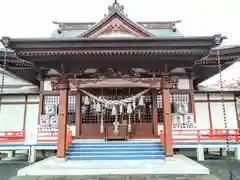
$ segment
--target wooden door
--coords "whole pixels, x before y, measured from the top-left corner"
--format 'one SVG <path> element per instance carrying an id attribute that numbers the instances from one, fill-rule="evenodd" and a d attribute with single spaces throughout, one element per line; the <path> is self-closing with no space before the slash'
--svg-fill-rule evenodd
<path id="1" fill-rule="evenodd" d="M 83 96 L 81 100 L 81 125 L 80 138 L 104 138 L 102 137 L 100 129 L 101 129 L 100 124 L 100 114 L 95 111 L 94 106 L 92 103 L 88 104 L 84 104 L 84 98 L 86 98 L 86 96 Z"/>
<path id="2" fill-rule="evenodd" d="M 136 105 L 137 108 L 134 111 L 131 115 L 131 120 L 132 128 L 131 137 L 134 138 L 152 138 L 154 137 L 153 126 L 152 106 L 152 100 L 150 92 L 149 94 L 144 95 L 144 105 L 142 106 L 137 106 L 137 104 Z M 138 103 L 137 101 L 135 102 Z"/>

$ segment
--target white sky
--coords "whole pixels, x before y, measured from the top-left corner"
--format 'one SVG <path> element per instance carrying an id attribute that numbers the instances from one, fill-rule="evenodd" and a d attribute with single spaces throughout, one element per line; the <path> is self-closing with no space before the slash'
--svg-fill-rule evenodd
<path id="1" fill-rule="evenodd" d="M 178 24 L 177 26 L 182 33 L 187 36 L 195 36 L 212 35 L 219 32 L 229 37 L 225 44 L 240 44 L 240 20 L 239 22 L 240 13 L 239 9 L 240 5 L 240 0 L 118 0 L 121 4 L 125 6 L 125 11 L 133 21 L 157 21 L 182 20 L 182 23 Z M 52 21 L 75 21 L 79 22 L 94 21 L 99 21 L 107 11 L 108 5 L 112 4 L 113 0 L 31 0 L 1 0 L 0 21 L 1 21 L 0 30 L 0 36 L 21 37 L 48 37 L 56 27 L 56 25 L 52 25 Z"/>
<path id="2" fill-rule="evenodd" d="M 182 22 L 176 26 L 185 36 L 211 36 L 214 34 L 221 33 L 229 38 L 223 44 L 228 45 L 240 44 L 240 9 L 240 0 L 118 0 L 121 4 L 125 6 L 125 13 L 127 13 L 129 18 L 135 21 L 170 21 L 181 20 Z M 49 37 L 53 31 L 57 28 L 57 25 L 53 25 L 52 21 L 86 22 L 91 21 L 95 22 L 101 20 L 108 11 L 108 7 L 114 0 L 0 0 L 1 7 L 0 14 L 0 36 L 21 37 Z"/>

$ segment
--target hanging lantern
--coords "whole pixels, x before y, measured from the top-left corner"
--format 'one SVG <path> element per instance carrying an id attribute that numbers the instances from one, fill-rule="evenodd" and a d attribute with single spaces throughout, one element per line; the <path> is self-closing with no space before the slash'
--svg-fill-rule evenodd
<path id="1" fill-rule="evenodd" d="M 87 96 L 85 96 L 84 101 L 84 105 L 90 105 L 89 97 Z"/>
<path id="2" fill-rule="evenodd" d="M 134 111 L 136 108 L 136 102 L 134 98 L 132 103 L 133 107 Z"/>
<path id="3" fill-rule="evenodd" d="M 99 102 L 96 104 L 96 112 L 101 112 L 101 106 Z"/>
<path id="4" fill-rule="evenodd" d="M 116 113 L 116 108 L 113 104 L 112 111 L 111 115 L 113 116 L 116 116 L 117 112 Z"/>
<path id="5" fill-rule="evenodd" d="M 139 100 L 138 106 L 139 105 L 140 106 L 144 106 L 144 100 L 142 95 Z"/>
<path id="6" fill-rule="evenodd" d="M 127 109 L 127 113 L 130 114 L 132 113 L 132 108 L 130 103 L 129 102 Z"/>
<path id="7" fill-rule="evenodd" d="M 120 114 L 123 113 L 123 105 L 121 103 L 119 110 Z"/>

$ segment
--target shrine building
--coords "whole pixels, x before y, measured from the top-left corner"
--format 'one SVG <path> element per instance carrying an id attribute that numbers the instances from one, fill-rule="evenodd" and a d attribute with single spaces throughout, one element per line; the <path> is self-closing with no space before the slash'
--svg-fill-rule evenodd
<path id="1" fill-rule="evenodd" d="M 179 21 L 149 22 L 133 22 L 126 14 L 122 5 L 115 1 L 108 8 L 108 13 L 97 22 L 52 22 L 57 26 L 57 30 L 48 38 L 20 38 L 2 37 L 1 41 L 6 49 L 0 51 L 2 81 L 1 92 L 0 134 L 2 132 L 2 143 L 0 139 L 0 150 L 9 149 L 10 145 L 19 149 L 14 143 L 27 145 L 31 144 L 36 150 L 57 149 L 57 158 L 66 158 L 67 150 L 75 139 L 126 141 L 153 139 L 157 140 L 164 146 L 164 156 L 169 157 L 174 156 L 174 149 L 183 147 L 187 143 L 198 142 L 206 140 L 210 142 L 218 140 L 238 142 L 240 124 L 238 119 L 237 102 L 237 91 L 224 91 L 223 81 L 219 80 L 220 88 L 214 91 L 200 90 L 198 84 L 222 71 L 238 60 L 240 53 L 240 47 L 221 48 L 220 44 L 227 38 L 219 34 L 208 36 L 185 37 L 177 28 Z M 195 134 L 193 140 L 181 133 L 191 131 L 198 132 L 202 131 L 200 135 Z M 222 139 L 227 128 L 236 139 Z M 206 139 L 200 140 L 200 136 Z"/>

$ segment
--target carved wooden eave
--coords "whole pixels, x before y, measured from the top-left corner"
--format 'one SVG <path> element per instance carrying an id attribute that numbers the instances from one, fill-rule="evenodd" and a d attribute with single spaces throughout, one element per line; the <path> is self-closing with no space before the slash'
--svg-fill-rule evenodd
<path id="1" fill-rule="evenodd" d="M 164 57 L 169 56 L 179 57 L 184 56 L 198 56 L 201 52 L 201 50 L 181 49 L 183 50 L 113 50 L 93 50 L 87 51 L 81 50 L 73 51 L 75 50 L 61 51 L 56 51 L 40 52 L 36 51 L 24 52 L 19 52 L 18 55 L 21 56 L 26 56 L 24 57 L 31 56 L 55 56 L 59 55 L 64 56 L 133 56 L 137 55 L 148 56 L 160 56 Z"/>
<path id="2" fill-rule="evenodd" d="M 145 29 L 143 27 L 132 21 L 124 14 L 123 9 L 124 11 L 124 6 L 120 5 L 118 2 L 114 2 L 108 9 L 109 11 L 107 15 L 99 22 L 92 26 L 87 30 L 78 36 L 81 37 L 94 38 L 99 36 L 107 32 L 115 32 L 113 31 L 126 32 L 132 34 L 137 37 L 154 37 L 156 36 Z"/>
<path id="3" fill-rule="evenodd" d="M 51 81 L 52 90 L 55 91 L 64 90 L 68 90 L 69 88 L 69 80 L 67 75 L 61 74 L 63 75 L 60 75 L 56 78 Z"/>
<path id="4" fill-rule="evenodd" d="M 67 89 L 69 87 L 70 90 L 76 90 L 84 88 L 132 88 L 136 87 L 147 88 L 154 88 L 158 89 L 163 88 L 173 89 L 177 89 L 178 85 L 178 77 L 152 78 L 114 78 L 98 79 L 94 78 L 90 79 L 66 79 L 65 75 L 64 77 L 63 77 L 59 76 L 58 78 L 55 78 L 51 80 L 52 89 L 55 90 Z"/>

